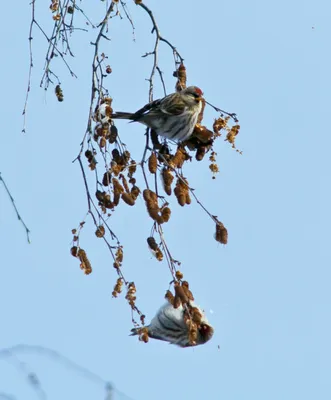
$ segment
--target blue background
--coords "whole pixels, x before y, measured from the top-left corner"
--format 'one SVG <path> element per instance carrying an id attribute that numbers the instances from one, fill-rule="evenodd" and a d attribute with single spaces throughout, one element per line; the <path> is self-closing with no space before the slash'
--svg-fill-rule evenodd
<path id="1" fill-rule="evenodd" d="M 47 43 L 35 26 L 33 37 L 34 64 L 25 135 L 21 133 L 23 121 L 21 114 L 24 102 L 29 59 L 28 38 L 30 7 L 28 3 L 3 6 L 1 27 L 2 45 L 1 81 L 2 95 L 1 172 L 31 233 L 32 242 L 29 246 L 5 191 L 0 187 L 0 242 L 1 256 L 0 303 L 1 317 L 0 344 L 3 349 L 20 343 L 43 346 L 56 350 L 114 384 L 117 399 L 252 399 L 256 400 L 331 399 L 330 298 L 330 140 L 329 114 L 331 85 L 330 76 L 330 3 L 326 1 L 291 1 L 265 2 L 260 0 L 223 2 L 212 0 L 205 4 L 195 0 L 159 2 L 152 0 L 147 4 L 154 12 L 162 35 L 175 44 L 185 59 L 189 83 L 201 87 L 210 102 L 239 116 L 241 128 L 236 144 L 243 152 L 242 157 L 220 138 L 216 145 L 220 174 L 212 181 L 207 160 L 187 165 L 185 174 L 204 205 L 225 224 L 229 232 L 229 244 L 223 247 L 213 239 L 214 225 L 195 202 L 182 209 L 172 200 L 172 219 L 164 227 L 167 241 L 175 258 L 180 259 L 185 278 L 189 281 L 197 301 L 204 309 L 215 330 L 214 339 L 205 346 L 185 350 L 153 340 L 146 345 L 127 335 L 132 327 L 129 308 L 124 298 L 112 299 L 111 294 L 116 277 L 109 254 L 89 221 L 82 233 L 81 244 L 91 260 L 93 272 L 88 278 L 80 271 L 78 261 L 70 256 L 71 232 L 84 217 L 87 209 L 84 187 L 78 164 L 72 164 L 86 128 L 90 94 L 93 45 L 97 31 L 75 33 L 72 43 L 75 58 L 69 62 L 79 79 L 71 78 L 58 57 L 52 67 L 61 78 L 65 102 L 58 103 L 52 88 L 46 92 L 39 88 Z M 140 56 L 153 49 L 154 40 L 148 15 L 131 1 L 127 3 L 136 28 L 134 42 L 130 24 L 126 19 L 114 18 L 109 23 L 110 42 L 102 41 L 102 47 L 114 72 L 105 80 L 117 110 L 134 111 L 146 103 L 152 59 Z M 141 198 L 133 209 L 122 203 L 111 218 L 112 226 L 124 246 L 123 273 L 137 285 L 137 302 L 149 321 L 161 304 L 171 276 L 165 263 L 158 263 L 149 253 L 145 242 L 152 224 Z M 39 350 L 18 348 L 14 352 L 39 379 L 48 399 L 104 398 L 104 380 L 91 380 Z M 0 391 L 28 400 L 44 395 L 34 389 L 17 359 L 6 352 L 0 352 Z M 144 146 L 144 127 L 122 121 L 116 126 L 135 159 L 140 159 Z M 172 51 L 160 43 L 160 64 L 170 93 L 174 87 Z M 37 20 L 50 31 L 52 22 L 48 4 L 36 1 Z M 93 9 L 87 4 L 80 5 L 95 23 L 101 21 L 106 5 L 97 2 Z M 204 120 L 210 127 L 217 114 L 208 108 Z M 161 84 L 156 83 L 155 96 L 162 96 Z M 78 18 L 77 25 L 84 28 L 84 19 Z"/>

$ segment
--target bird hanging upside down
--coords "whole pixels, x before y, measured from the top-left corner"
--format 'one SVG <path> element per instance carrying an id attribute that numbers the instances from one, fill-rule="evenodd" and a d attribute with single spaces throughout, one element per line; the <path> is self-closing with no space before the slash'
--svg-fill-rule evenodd
<path id="1" fill-rule="evenodd" d="M 134 122 L 139 122 L 154 130 L 158 135 L 172 140 L 176 142 L 182 142 L 188 139 L 192 134 L 202 107 L 203 92 L 197 86 L 190 86 L 183 90 L 166 96 L 161 99 L 153 101 L 134 113 L 118 112 L 111 115 L 111 119 L 128 119 Z"/>
<path id="2" fill-rule="evenodd" d="M 204 344 L 211 339 L 214 333 L 214 330 L 208 322 L 202 310 L 191 301 L 189 307 L 191 318 L 195 319 L 193 314 L 196 313 L 199 317 L 199 321 L 195 323 L 189 317 L 187 313 L 187 307 L 182 305 L 176 308 L 168 302 L 163 305 L 159 310 L 148 326 L 144 328 L 135 328 L 131 330 L 132 334 L 130 335 L 141 335 L 142 332 L 147 332 L 148 337 L 164 341 L 183 347 L 190 347 Z M 193 322 L 196 331 L 194 334 L 194 343 L 190 335 Z"/>

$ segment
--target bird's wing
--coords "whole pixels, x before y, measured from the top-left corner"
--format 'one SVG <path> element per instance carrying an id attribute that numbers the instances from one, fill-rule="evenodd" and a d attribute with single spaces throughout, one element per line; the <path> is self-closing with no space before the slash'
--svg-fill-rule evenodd
<path id="1" fill-rule="evenodd" d="M 132 117 L 133 121 L 135 121 L 139 120 L 142 116 L 146 114 L 152 109 L 158 108 L 161 102 L 161 100 L 156 100 L 152 102 L 147 104 L 143 107 L 134 113 Z"/>
<path id="2" fill-rule="evenodd" d="M 182 101 L 181 97 L 176 93 L 168 96 L 161 100 L 159 106 L 160 111 L 164 113 L 165 114 L 177 116 L 184 114 L 187 108 L 186 104 Z M 175 95 L 178 98 L 174 99 Z"/>

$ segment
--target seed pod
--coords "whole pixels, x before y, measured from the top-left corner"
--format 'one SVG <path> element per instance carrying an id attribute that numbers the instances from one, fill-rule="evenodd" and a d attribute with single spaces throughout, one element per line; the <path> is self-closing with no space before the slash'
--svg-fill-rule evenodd
<path id="1" fill-rule="evenodd" d="M 133 206 L 135 204 L 135 200 L 131 195 L 131 194 L 124 192 L 121 196 L 122 200 L 127 204 L 131 206 Z"/>
<path id="2" fill-rule="evenodd" d="M 192 346 L 195 345 L 196 345 L 198 336 L 198 329 L 196 323 L 190 320 L 187 321 L 187 325 L 189 332 L 189 342 Z"/>
<path id="3" fill-rule="evenodd" d="M 73 246 L 70 251 L 72 256 L 77 257 L 77 254 L 78 250 L 77 246 Z"/>
<path id="4" fill-rule="evenodd" d="M 176 279 L 180 280 L 183 279 L 183 275 L 181 271 L 177 270 L 175 274 L 176 278 Z"/>
<path id="5" fill-rule="evenodd" d="M 112 157 L 114 161 L 118 164 L 121 164 L 122 162 L 122 158 L 118 149 L 117 150 L 116 148 L 112 150 Z"/>
<path id="6" fill-rule="evenodd" d="M 204 157 L 206 152 L 206 146 L 202 146 L 198 148 L 196 152 L 196 159 L 197 161 L 201 161 Z"/>
<path id="7" fill-rule="evenodd" d="M 161 215 L 164 221 L 164 222 L 168 222 L 170 218 L 171 214 L 171 211 L 169 207 L 164 207 L 161 212 Z"/>
<path id="8" fill-rule="evenodd" d="M 123 156 L 124 164 L 126 165 L 130 159 L 131 157 L 130 152 L 126 150 L 123 152 Z"/>
<path id="9" fill-rule="evenodd" d="M 168 290 L 167 290 L 165 295 L 165 299 L 167 299 L 170 304 L 173 305 L 174 305 L 174 297 L 172 293 Z"/>
<path id="10" fill-rule="evenodd" d="M 105 234 L 105 229 L 103 225 L 102 225 L 98 226 L 98 227 L 95 233 L 95 234 L 98 238 L 102 238 Z"/>
<path id="11" fill-rule="evenodd" d="M 131 197 L 135 200 L 136 200 L 140 193 L 140 189 L 136 186 L 133 186 L 131 189 Z"/>
<path id="12" fill-rule="evenodd" d="M 208 144 L 212 143 L 214 134 L 207 128 L 206 127 L 199 124 L 196 124 L 194 128 L 193 134 L 193 137 L 197 138 L 201 143 Z"/>
<path id="13" fill-rule="evenodd" d="M 186 296 L 185 292 L 178 282 L 176 282 L 174 283 L 175 295 L 175 308 L 178 308 L 177 303 L 178 305 L 178 299 L 180 299 L 180 303 L 183 304 L 183 305 L 188 303 L 189 301 L 188 297 Z"/>
<path id="14" fill-rule="evenodd" d="M 150 248 L 155 251 L 158 249 L 158 246 L 154 238 L 152 237 L 148 237 L 147 240 L 147 242 Z"/>
<path id="15" fill-rule="evenodd" d="M 116 206 L 119 204 L 120 196 L 123 192 L 124 194 L 124 189 L 117 179 L 115 178 L 113 178 L 112 181 L 113 185 L 114 197 L 113 202 L 115 205 Z"/>
<path id="16" fill-rule="evenodd" d="M 186 88 L 186 79 L 187 81 L 186 69 L 183 63 L 181 63 L 181 64 L 178 69 L 178 70 L 173 73 L 173 76 L 178 78 L 176 85 L 176 91 L 180 91 Z"/>
<path id="17" fill-rule="evenodd" d="M 185 195 L 185 202 L 187 205 L 191 204 L 191 198 L 189 192 L 187 191 Z"/>
<path id="18" fill-rule="evenodd" d="M 123 250 L 121 246 L 117 248 L 115 255 L 115 260 L 120 263 L 122 263 L 123 259 Z"/>
<path id="19" fill-rule="evenodd" d="M 177 150 L 174 156 L 170 159 L 169 164 L 172 168 L 182 168 L 183 164 L 189 157 L 188 155 L 182 146 L 178 146 Z"/>
<path id="20" fill-rule="evenodd" d="M 202 316 L 200 310 L 196 307 L 192 307 L 190 310 L 191 318 L 192 316 L 192 321 L 195 322 L 199 327 L 201 324 Z"/>
<path id="21" fill-rule="evenodd" d="M 59 102 L 62 102 L 64 100 L 63 93 L 63 92 L 59 84 L 55 87 L 55 93 L 57 98 Z M 53 16 L 53 19 L 58 19 L 56 18 L 58 16 Z M 57 18 L 60 19 L 61 18 L 59 14 L 58 13 L 59 18 Z"/>
<path id="22" fill-rule="evenodd" d="M 216 224 L 216 230 L 215 237 L 216 241 L 217 241 L 223 244 L 227 244 L 228 240 L 228 234 L 227 230 L 223 224 L 219 220 Z"/>
<path id="23" fill-rule="evenodd" d="M 118 131 L 115 125 L 111 125 L 110 130 L 109 141 L 112 145 L 115 142 L 118 136 Z"/>
<path id="24" fill-rule="evenodd" d="M 93 155 L 92 151 L 88 150 L 85 151 L 85 156 L 88 160 L 90 162 L 93 157 Z"/>
<path id="25" fill-rule="evenodd" d="M 180 180 L 178 178 L 176 185 L 175 190 L 174 188 L 174 193 L 177 199 L 178 203 L 182 206 L 184 206 L 186 203 L 186 192 L 182 185 L 181 184 Z"/>
<path id="26" fill-rule="evenodd" d="M 101 203 L 104 202 L 105 198 L 105 194 L 107 193 L 103 192 L 102 192 L 98 190 L 96 192 L 96 196 L 97 200 Z"/>
<path id="27" fill-rule="evenodd" d="M 184 292 L 189 300 L 194 301 L 194 298 L 192 293 L 189 289 L 189 283 L 187 281 L 183 281 L 182 283 L 182 287 L 184 291 Z"/>
<path id="28" fill-rule="evenodd" d="M 215 136 L 221 136 L 220 130 L 224 129 L 227 125 L 228 120 L 229 122 L 230 117 L 228 116 L 225 118 L 219 117 L 221 118 L 215 119 L 215 120 L 213 124 L 213 129 Z"/>
<path id="29" fill-rule="evenodd" d="M 128 174 L 131 178 L 136 171 L 137 167 L 137 166 L 136 162 L 133 160 L 132 159 L 128 168 L 129 174 Z"/>
<path id="30" fill-rule="evenodd" d="M 80 267 L 84 272 L 87 275 L 91 273 L 92 272 L 92 268 L 90 262 L 87 257 L 86 252 L 82 249 L 80 248 L 77 253 L 77 255 L 81 262 Z"/>
<path id="31" fill-rule="evenodd" d="M 161 250 L 160 249 L 159 247 L 155 254 L 155 256 L 158 261 L 162 261 L 163 259 L 163 254 Z"/>
<path id="32" fill-rule="evenodd" d="M 167 195 L 171 195 L 172 192 L 171 185 L 174 179 L 173 174 L 172 176 L 171 170 L 166 167 L 165 166 L 162 170 L 161 177 L 162 175 L 164 189 L 167 194 Z"/>
<path id="33" fill-rule="evenodd" d="M 150 173 L 155 174 L 157 170 L 157 157 L 155 153 L 153 151 L 150 156 L 148 162 L 148 166 Z"/>
<path id="34" fill-rule="evenodd" d="M 102 183 L 105 186 L 109 186 L 111 182 L 111 173 L 108 171 L 104 173 Z"/>
<path id="35" fill-rule="evenodd" d="M 99 144 L 100 148 L 104 148 L 106 146 L 107 142 L 107 141 L 105 137 L 101 137 L 100 140 Z"/>
<path id="36" fill-rule="evenodd" d="M 163 254 L 156 242 L 154 238 L 153 237 L 149 237 L 148 239 L 147 237 L 147 242 L 149 246 L 152 251 L 152 252 L 159 262 L 163 260 Z"/>

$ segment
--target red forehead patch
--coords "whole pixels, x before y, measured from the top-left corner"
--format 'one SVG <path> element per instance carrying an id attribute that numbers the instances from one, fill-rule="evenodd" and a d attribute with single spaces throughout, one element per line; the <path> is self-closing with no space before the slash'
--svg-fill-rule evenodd
<path id="1" fill-rule="evenodd" d="M 195 87 L 195 90 L 198 95 L 201 96 L 203 95 L 203 93 L 201 89 L 197 87 Z"/>

